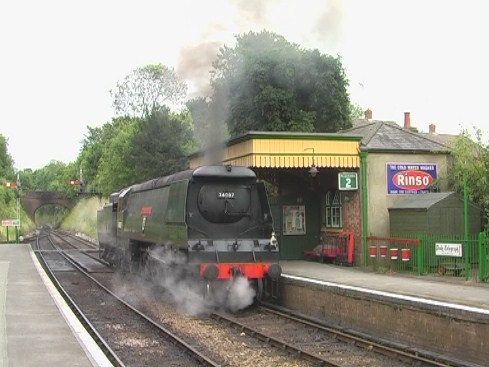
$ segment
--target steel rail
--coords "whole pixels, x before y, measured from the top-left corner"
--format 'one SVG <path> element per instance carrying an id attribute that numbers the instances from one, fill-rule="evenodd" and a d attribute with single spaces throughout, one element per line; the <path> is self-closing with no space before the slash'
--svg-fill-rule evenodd
<path id="1" fill-rule="evenodd" d="M 55 276 L 43 254 L 43 250 L 41 250 L 39 242 L 40 236 L 37 236 L 36 241 L 36 252 L 42 261 L 40 262 L 47 275 L 68 306 L 79 320 L 83 326 L 94 340 L 108 359 L 114 366 L 125 367 L 125 364 L 119 359 L 117 355 L 98 332 L 74 301 L 65 290 Z M 52 246 L 56 248 L 49 237 L 48 238 Z"/>
<path id="2" fill-rule="evenodd" d="M 251 336 L 256 338 L 269 344 L 285 351 L 289 351 L 295 353 L 299 357 L 308 361 L 315 363 L 319 366 L 336 367 L 343 367 L 343 366 L 319 357 L 291 344 L 285 342 L 279 339 L 274 338 L 259 331 L 243 324 L 238 321 L 218 312 L 213 312 L 210 316 L 215 319 L 219 320 L 223 320 L 232 326 L 238 329 L 243 331 L 247 331 Z"/>
<path id="3" fill-rule="evenodd" d="M 61 250 L 60 249 L 60 254 L 80 272 L 121 303 L 142 318 L 152 326 L 163 333 L 165 337 L 186 352 L 190 352 L 189 355 L 198 361 L 204 366 L 217 367 L 222 365 L 210 359 L 192 346 L 163 326 L 146 315 L 118 296 L 83 269 L 80 265 Z"/>
<path id="4" fill-rule="evenodd" d="M 262 302 L 260 306 L 266 312 L 295 321 L 331 334 L 337 338 L 375 351 L 386 356 L 390 357 L 394 356 L 405 362 L 409 362 L 418 365 L 437 367 L 455 367 L 453 366 L 468 367 L 473 365 L 467 364 L 460 361 L 448 360 L 441 360 L 440 355 L 433 357 L 428 356 L 427 353 L 423 353 L 419 350 L 411 351 L 407 348 L 397 347 L 385 345 L 368 338 L 357 335 L 340 330 L 331 326 L 326 326 L 304 315 L 300 315 L 294 312 L 272 304 Z"/>

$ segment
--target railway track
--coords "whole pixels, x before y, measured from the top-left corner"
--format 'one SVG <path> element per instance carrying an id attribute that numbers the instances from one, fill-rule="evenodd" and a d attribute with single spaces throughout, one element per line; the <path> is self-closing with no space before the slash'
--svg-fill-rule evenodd
<path id="1" fill-rule="evenodd" d="M 370 337 L 324 325 L 321 321 L 294 314 L 290 311 L 266 305 L 234 314 L 213 311 L 209 316 L 191 313 L 183 306 L 182 299 L 188 304 L 195 301 L 187 295 L 169 296 L 168 291 L 155 284 L 149 285 L 140 277 L 123 277 L 109 269 L 104 262 L 96 262 L 93 244 L 58 233 L 44 238 L 48 243 L 38 253 L 48 257 L 47 261 L 60 286 L 79 310 L 80 318 L 87 319 L 88 328 L 93 328 L 93 333 L 114 357 L 114 365 L 136 365 L 156 366 L 165 361 L 165 365 L 252 366 L 379 366 L 470 366 L 454 361 L 447 361 L 399 346 L 390 345 Z"/>
<path id="2" fill-rule="evenodd" d="M 41 258 L 51 278 L 65 299 L 97 342 L 113 364 L 119 366 L 140 365 L 155 366 L 163 360 L 169 365 L 204 366 L 220 366 L 220 364 L 211 360 L 192 346 L 134 307 L 85 270 L 87 267 L 78 256 L 73 256 L 71 249 L 61 248 L 51 236 L 47 235 L 41 245 L 38 237 L 36 252 Z M 108 275 L 113 276 L 113 272 L 107 272 Z M 45 247 L 51 246 L 52 250 Z M 104 280 L 110 283 L 110 279 Z M 72 248 L 72 244 L 67 245 Z"/>
<path id="3" fill-rule="evenodd" d="M 396 345 L 367 336 L 363 336 L 351 330 L 343 330 L 326 325 L 319 320 L 314 320 L 303 315 L 297 315 L 292 312 L 270 304 L 262 304 L 259 308 L 237 315 L 232 315 L 220 313 L 213 313 L 212 317 L 236 328 L 244 333 L 249 334 L 269 344 L 314 363 L 315 365 L 336 367 L 351 366 L 421 366 L 432 367 L 471 366 L 459 361 L 443 360 L 442 356 L 431 356 L 418 350 L 413 350 L 400 345 Z"/>
<path id="4" fill-rule="evenodd" d="M 95 329 L 93 334 L 100 338 L 113 356 L 110 360 L 118 359 L 113 365 L 133 365 L 160 366 L 163 360 L 165 366 L 191 366 L 195 365 L 268 367 L 272 366 L 295 367 L 314 366 L 271 346 L 265 346 L 252 338 L 245 337 L 204 316 L 188 314 L 174 300 L 170 301 L 167 293 L 157 286 L 148 287 L 140 277 L 123 277 L 118 273 L 98 271 L 84 263 L 80 254 L 84 253 L 83 248 L 74 249 L 72 244 L 68 244 L 63 240 L 54 240 L 55 236 L 43 236 L 49 244 L 35 251 L 39 254 L 47 255 L 51 270 L 59 286 L 79 311 L 77 317 L 85 319 L 85 327 Z M 161 332 L 153 333 L 143 330 L 143 322 L 130 314 L 142 314 L 152 326 L 163 328 L 177 340 L 198 352 L 200 357 L 189 359 L 189 352 L 183 352 L 181 347 L 176 349 L 173 342 L 169 343 L 161 338 Z M 114 293 L 106 297 L 107 291 L 100 291 L 97 281 Z"/>

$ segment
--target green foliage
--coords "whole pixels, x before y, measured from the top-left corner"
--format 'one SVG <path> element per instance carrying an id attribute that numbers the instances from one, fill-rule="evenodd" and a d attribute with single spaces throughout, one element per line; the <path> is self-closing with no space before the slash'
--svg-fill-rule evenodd
<path id="1" fill-rule="evenodd" d="M 14 174 L 13 161 L 11 156 L 8 152 L 8 146 L 7 139 L 0 133 L 0 180 L 6 180 L 10 181 L 14 178 Z"/>
<path id="2" fill-rule="evenodd" d="M 32 169 L 28 168 L 29 169 L 22 170 L 18 172 L 19 176 L 19 180 L 21 185 L 21 189 L 24 190 L 32 190 L 34 186 L 34 172 Z"/>
<path id="3" fill-rule="evenodd" d="M 354 121 L 355 119 L 364 118 L 364 113 L 365 113 L 364 109 L 357 104 L 355 103 L 351 103 L 350 106 L 350 117 L 351 121 Z"/>
<path id="4" fill-rule="evenodd" d="M 36 222 L 37 226 L 49 225 L 59 227 L 61 223 L 65 220 L 68 215 L 70 211 L 68 208 L 63 207 L 55 205 L 45 205 L 41 207 L 36 211 Z"/>
<path id="5" fill-rule="evenodd" d="M 77 165 L 82 169 L 85 188 L 86 192 L 100 192 L 99 183 L 96 181 L 99 176 L 99 169 L 102 156 L 107 148 L 112 138 L 117 135 L 117 131 L 132 120 L 135 124 L 140 119 L 134 119 L 126 116 L 113 119 L 111 123 L 105 123 L 102 127 L 96 128 L 87 127 L 88 133 L 85 137 L 80 153 L 77 160 Z"/>
<path id="6" fill-rule="evenodd" d="M 96 221 L 97 209 L 102 205 L 98 197 L 87 197 L 79 200 L 74 208 L 69 213 L 62 223 L 60 228 L 67 230 L 77 232 L 85 235 L 90 238 L 97 238 L 96 227 L 97 229 Z"/>
<path id="7" fill-rule="evenodd" d="M 229 112 L 226 121 L 231 136 L 236 136 L 251 130 L 318 132 L 333 132 L 351 126 L 350 100 L 347 91 L 348 83 L 340 59 L 321 54 L 318 50 L 303 50 L 298 45 L 289 43 L 282 36 L 266 31 L 259 33 L 250 32 L 237 37 L 237 43 L 234 49 L 223 47 L 220 51 L 217 61 L 213 64 L 212 83 L 214 93 L 212 103 L 218 100 L 223 101 L 222 96 L 227 96 L 228 103 L 224 110 Z"/>
<path id="8" fill-rule="evenodd" d="M 136 177 L 134 172 L 134 168 L 130 163 L 130 156 L 132 152 L 132 143 L 134 135 L 138 132 L 140 120 L 126 117 L 117 119 L 112 125 L 113 135 L 105 143 L 98 164 L 98 168 L 96 180 L 102 193 L 106 195 L 119 190 L 125 186 L 136 182 Z"/>
<path id="9" fill-rule="evenodd" d="M 154 112 L 140 124 L 140 130 L 133 136 L 131 153 L 128 158 L 129 164 L 133 168 L 136 182 L 140 182 L 153 178 L 168 175 L 182 170 L 188 168 L 188 164 L 187 155 L 196 148 L 193 143 L 191 128 L 189 124 L 185 122 L 184 116 L 180 115 L 173 115 L 166 109 Z"/>
<path id="10" fill-rule="evenodd" d="M 110 91 L 113 98 L 113 106 L 117 115 L 130 115 L 134 117 L 144 117 L 149 115 L 160 108 L 166 103 L 174 105 L 180 105 L 186 96 L 187 88 L 186 84 L 181 81 L 174 70 L 161 64 L 149 65 L 135 69 L 131 74 L 127 75 L 122 83 L 117 83 L 115 91 Z"/>
<path id="11" fill-rule="evenodd" d="M 487 219 L 489 216 L 489 147 L 487 143 L 484 143 L 482 132 L 478 129 L 474 129 L 475 141 L 471 136 L 466 129 L 455 139 L 453 152 L 454 160 L 450 171 L 449 184 L 451 189 L 463 195 L 464 183 L 464 176 L 466 176 L 469 199 L 480 206 L 485 216 L 485 225 L 487 226 Z"/>
<path id="12" fill-rule="evenodd" d="M 51 161 L 49 164 L 37 170 L 32 173 L 32 180 L 30 184 L 31 185 L 30 190 L 36 190 L 59 191 L 66 192 L 67 188 L 67 181 L 70 177 L 65 173 L 66 164 L 62 162 L 58 161 Z"/>
<path id="13" fill-rule="evenodd" d="M 35 227 L 31 220 L 27 216 L 21 208 L 19 195 L 22 195 L 17 188 L 14 189 L 0 186 L 0 219 L 20 219 L 21 226 L 19 230 L 20 235 L 30 232 Z M 0 242 L 7 241 L 7 231 L 6 227 L 0 227 Z M 16 227 L 9 227 L 8 241 L 12 241 L 15 239 Z"/>
<path id="14" fill-rule="evenodd" d="M 19 181 L 21 185 L 21 192 L 38 190 L 43 191 L 58 191 L 63 193 L 70 197 L 76 196 L 79 188 L 68 184 L 68 180 L 79 178 L 78 168 L 75 162 L 67 164 L 59 161 L 52 161 L 47 165 L 34 171 L 27 169 L 19 172 Z"/>
<path id="15" fill-rule="evenodd" d="M 179 115 L 171 114 L 167 108 L 152 113 L 144 119 L 121 117 L 114 120 L 112 124 L 106 124 L 100 129 L 91 131 L 91 135 L 87 139 L 82 150 L 82 165 L 86 166 L 89 161 L 96 170 L 95 185 L 100 192 L 106 196 L 127 186 L 153 178 L 166 175 L 187 168 L 187 155 L 195 149 L 192 137 L 191 123 L 185 114 Z M 92 170 L 86 179 L 91 179 Z"/>
<path id="16" fill-rule="evenodd" d="M 13 214 L 13 210 L 14 210 L 17 191 L 16 189 L 8 188 L 1 186 L 0 187 L 0 214 L 1 218 L 10 218 L 11 214 Z"/>

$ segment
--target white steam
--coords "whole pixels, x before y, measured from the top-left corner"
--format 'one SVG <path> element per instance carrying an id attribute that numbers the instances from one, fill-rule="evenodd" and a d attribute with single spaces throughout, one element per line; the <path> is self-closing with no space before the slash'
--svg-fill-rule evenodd
<path id="1" fill-rule="evenodd" d="M 171 298 L 181 312 L 190 315 L 196 315 L 206 313 L 213 309 L 220 308 L 226 308 L 233 312 L 243 309 L 249 306 L 253 303 L 256 292 L 247 279 L 243 277 L 238 277 L 231 281 L 217 281 L 211 282 L 210 293 L 207 295 L 205 283 L 194 275 L 186 276 L 184 270 L 186 266 L 186 257 L 178 252 L 173 252 L 165 251 L 161 248 L 150 252 L 152 258 L 156 258 L 162 263 L 166 264 L 166 271 L 158 270 L 156 274 L 152 274 L 147 286 L 149 288 L 155 284 L 163 288 Z"/>
<path id="2" fill-rule="evenodd" d="M 253 303 L 254 298 L 256 294 L 255 290 L 251 287 L 249 282 L 246 278 L 242 277 L 238 277 L 232 284 L 229 291 L 227 304 L 229 309 L 234 312 L 245 308 L 249 306 Z"/>

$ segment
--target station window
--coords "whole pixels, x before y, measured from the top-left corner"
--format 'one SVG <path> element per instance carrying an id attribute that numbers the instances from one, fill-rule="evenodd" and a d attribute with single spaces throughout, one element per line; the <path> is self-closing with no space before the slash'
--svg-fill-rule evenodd
<path id="1" fill-rule="evenodd" d="M 341 196 L 339 190 L 331 190 L 326 193 L 325 200 L 325 222 L 327 228 L 342 228 L 342 213 Z"/>

